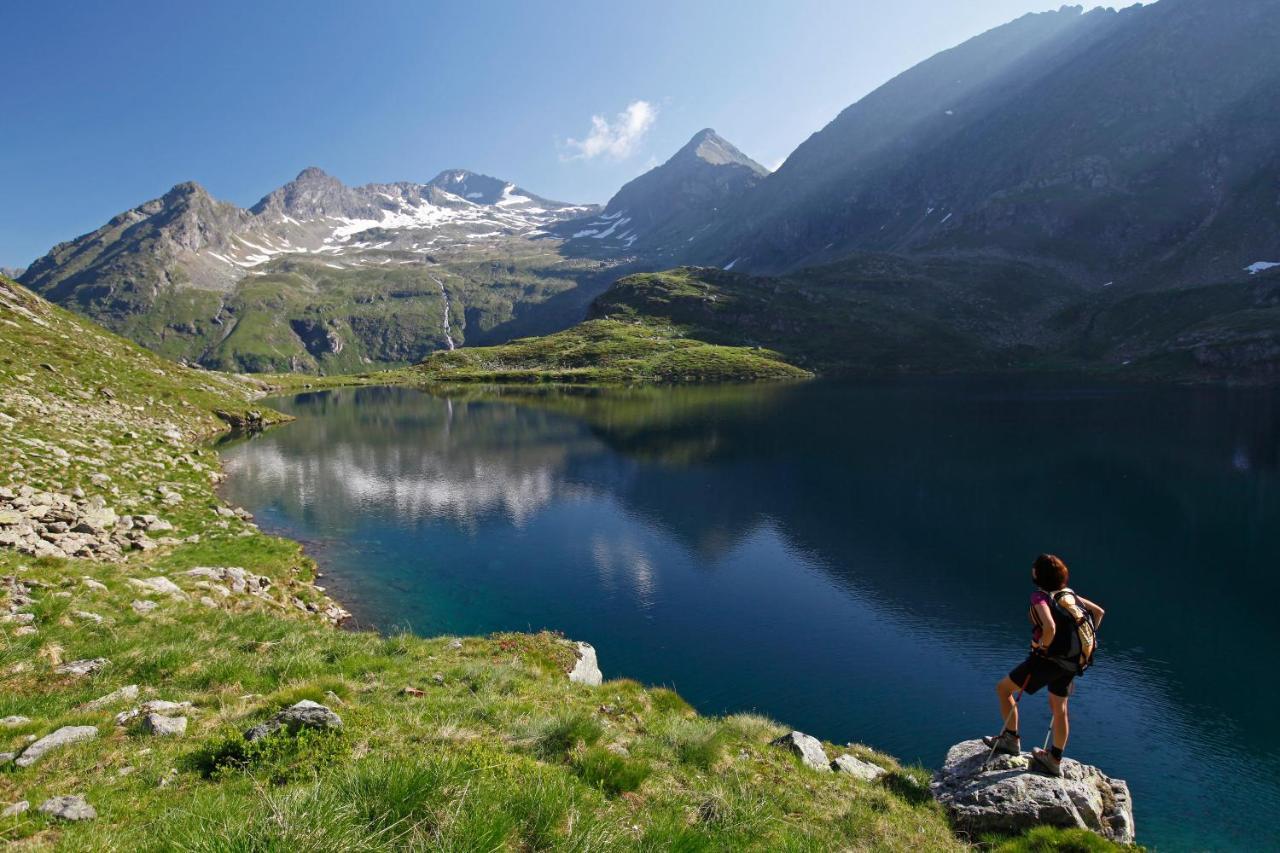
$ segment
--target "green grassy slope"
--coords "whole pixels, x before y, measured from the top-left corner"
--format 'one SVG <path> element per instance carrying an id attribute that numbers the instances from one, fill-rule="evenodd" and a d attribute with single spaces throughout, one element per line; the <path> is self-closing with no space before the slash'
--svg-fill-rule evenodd
<path id="1" fill-rule="evenodd" d="M 78 488 L 125 513 L 153 513 L 174 524 L 172 535 L 120 562 L 30 557 L 0 546 L 0 576 L 7 577 L 0 610 L 33 614 L 0 622 L 0 715 L 31 718 L 0 730 L 0 752 L 21 750 L 29 739 L 71 724 L 97 727 L 96 739 L 58 749 L 31 767 L 0 767 L 0 803 L 31 802 L 30 811 L 0 819 L 0 839 L 63 849 L 715 849 L 958 848 L 942 815 L 921 791 L 922 774 L 858 746 L 849 749 L 891 770 L 880 784 L 809 771 L 767 742 L 784 728 L 748 714 L 716 720 L 695 715 L 674 693 L 616 680 L 597 688 L 568 683 L 574 652 L 555 636 L 514 635 L 450 640 L 336 631 L 307 607 L 326 603 L 297 544 L 261 535 L 249 520 L 227 512 L 213 491 L 217 458 L 195 441 L 219 428 L 211 408 L 247 407 L 253 388 L 244 381 L 172 365 L 0 281 L 1 485 L 63 492 Z M 344 718 L 342 735 L 273 738 L 264 748 L 247 748 L 239 733 L 301 697 L 326 703 Z M 192 703 L 186 735 L 158 738 L 112 717 L 146 698 Z M 263 596 L 236 592 L 185 571 L 198 566 L 238 566 L 271 581 Z M 46 797 L 83 794 L 99 813 L 96 821 L 59 823 L 35 809 Z M 111 661 L 98 673 L 82 678 L 55 672 L 61 662 L 98 657 Z M 182 590 L 177 596 L 142 592 L 130 581 L 166 577 Z M 139 685 L 139 699 L 85 704 L 126 685 Z M 147 599 L 157 606 L 137 613 L 132 602 Z"/>
<path id="2" fill-rule="evenodd" d="M 543 254 L 511 250 L 442 265 L 424 264 L 420 255 L 392 252 L 372 253 L 370 263 L 338 269 L 318 260 L 279 259 L 241 280 L 228 294 L 194 288 L 158 289 L 145 309 L 90 316 L 101 319 L 116 331 L 165 356 L 222 370 L 264 372 L 351 373 L 377 363 L 380 367 L 409 365 L 446 346 L 445 298 L 450 304 L 449 334 L 457 344 L 502 341 L 519 334 L 563 328 L 581 317 L 585 301 L 605 286 L 596 280 L 601 265 L 594 262 L 553 260 Z"/>
<path id="3" fill-rule="evenodd" d="M 472 347 L 434 354 L 410 372 L 418 378 L 432 381 L 535 382 L 629 384 L 652 383 L 662 384 L 740 382 L 807 378 L 810 374 L 785 362 L 777 353 L 757 348 L 708 344 L 686 336 L 681 328 L 665 323 L 596 319 L 544 337 L 523 339 L 492 347 Z"/>
<path id="4" fill-rule="evenodd" d="M 1034 332 L 1040 318 L 1061 310 L 1076 298 L 1076 288 L 1048 273 L 1012 262 L 920 260 L 868 255 L 783 278 L 754 277 L 715 269 L 686 267 L 624 277 L 594 302 L 591 316 L 624 319 L 649 318 L 678 325 L 694 337 L 717 343 L 762 345 L 781 352 L 787 359 L 826 373 L 867 374 L 893 372 L 935 373 L 997 370 L 1038 364 L 1047 349 Z"/>

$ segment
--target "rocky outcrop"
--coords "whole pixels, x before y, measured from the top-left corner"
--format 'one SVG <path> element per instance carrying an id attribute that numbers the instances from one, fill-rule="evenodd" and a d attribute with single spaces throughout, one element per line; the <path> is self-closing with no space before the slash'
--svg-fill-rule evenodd
<path id="1" fill-rule="evenodd" d="M 253 741 L 282 730 L 288 733 L 295 733 L 302 729 L 327 730 L 339 730 L 343 728 L 343 723 L 340 717 L 328 707 L 309 700 L 303 700 L 276 714 L 273 718 L 246 731 L 243 738 L 248 741 Z"/>
<path id="2" fill-rule="evenodd" d="M 23 768 L 31 766 L 52 750 L 68 745 L 94 739 L 98 736 L 98 729 L 93 726 L 65 726 L 37 740 L 27 747 L 14 762 L 17 766 Z"/>
<path id="3" fill-rule="evenodd" d="M 989 749 L 978 739 L 954 745 L 930 785 L 931 793 L 947 811 L 958 830 L 975 836 L 985 833 L 1019 833 L 1039 825 L 1086 829 L 1119 843 L 1133 843 L 1135 835 L 1132 801 L 1126 782 L 1110 778 L 1097 768 L 1064 758 L 1061 779 L 1031 770 L 1029 756 L 997 755 L 988 763 Z"/>
<path id="4" fill-rule="evenodd" d="M 603 680 L 602 673 L 598 665 L 597 655 L 593 646 L 584 642 L 577 642 L 574 646 L 579 657 L 568 676 L 571 682 L 596 686 L 601 685 Z"/>
<path id="5" fill-rule="evenodd" d="M 172 531 L 172 524 L 153 515 L 118 515 L 101 497 L 39 491 L 27 485 L 0 488 L 0 546 L 8 546 L 30 556 L 76 557 L 115 561 L 131 550 L 149 550 L 157 544 L 146 533 Z"/>
<path id="6" fill-rule="evenodd" d="M 788 750 L 800 758 L 803 764 L 817 771 L 829 772 L 832 768 L 821 742 L 816 738 L 798 731 L 793 731 L 771 742 L 775 746 Z"/>
<path id="7" fill-rule="evenodd" d="M 242 412 L 234 412 L 223 410 L 215 410 L 214 414 L 225 422 L 235 431 L 252 433 L 261 432 L 266 425 L 262 412 L 257 410 L 250 410 Z"/>

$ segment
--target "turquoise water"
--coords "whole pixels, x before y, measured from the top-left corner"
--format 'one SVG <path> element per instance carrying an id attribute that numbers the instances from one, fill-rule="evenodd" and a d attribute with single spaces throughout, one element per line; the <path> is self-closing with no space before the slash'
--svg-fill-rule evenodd
<path id="1" fill-rule="evenodd" d="M 836 742 L 857 741 L 936 767 L 950 743 L 999 729 L 992 684 L 1025 653 L 1029 563 L 1040 550 L 1058 552 L 1073 568 L 1073 585 L 1108 608 L 1097 666 L 1080 681 L 1072 706 L 1070 754 L 1131 782 L 1140 842 L 1164 850 L 1270 848 L 1280 841 L 1275 655 L 1280 649 L 1280 395 L 1274 392 L 1098 387 L 1052 381 L 1000 382 L 959 380 L 609 393 L 435 396 L 407 389 L 342 389 L 274 401 L 299 421 L 224 449 L 227 498 L 254 511 L 263 528 L 305 541 L 326 572 L 323 582 L 367 626 L 455 634 L 549 627 L 597 645 L 604 674 L 672 686 L 705 713 L 755 710 Z M 1043 694 L 1025 701 L 1024 738 L 1039 744 L 1049 720 Z"/>

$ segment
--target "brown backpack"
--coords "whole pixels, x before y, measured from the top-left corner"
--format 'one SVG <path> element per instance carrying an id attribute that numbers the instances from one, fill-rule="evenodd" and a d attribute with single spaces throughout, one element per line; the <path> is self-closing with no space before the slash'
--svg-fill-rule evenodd
<path id="1" fill-rule="evenodd" d="M 1054 622 L 1068 621 L 1073 627 L 1066 650 L 1060 655 L 1050 656 L 1051 660 L 1076 675 L 1081 675 L 1092 665 L 1098 642 L 1096 624 L 1092 613 L 1081 605 L 1077 595 L 1068 587 L 1051 594 L 1052 607 L 1066 619 Z"/>

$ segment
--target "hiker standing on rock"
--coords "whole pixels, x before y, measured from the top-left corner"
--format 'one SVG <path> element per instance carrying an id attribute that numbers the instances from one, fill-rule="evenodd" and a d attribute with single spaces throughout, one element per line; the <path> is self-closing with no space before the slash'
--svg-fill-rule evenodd
<path id="1" fill-rule="evenodd" d="M 1061 559 L 1051 554 L 1040 554 L 1033 563 L 1032 577 L 1037 589 L 1032 595 L 1029 617 L 1033 627 L 1031 654 L 995 686 L 1005 726 L 999 735 L 982 738 L 993 753 L 1020 754 L 1019 720 L 1017 702 L 1023 692 L 1033 694 L 1047 685 L 1052 716 L 1052 747 L 1048 751 L 1038 748 L 1032 751 L 1032 764 L 1053 776 L 1061 776 L 1061 760 L 1069 735 L 1068 702 L 1075 677 L 1083 673 L 1092 662 L 1098 629 L 1105 612 L 1102 607 L 1080 596 L 1068 587 L 1069 569 Z"/>

